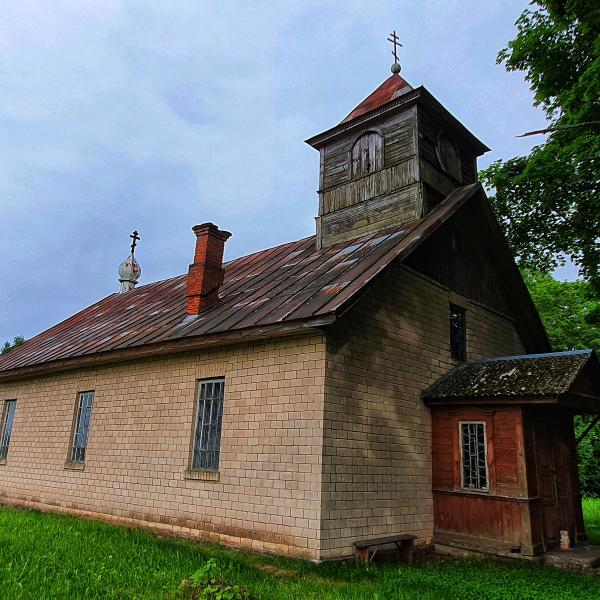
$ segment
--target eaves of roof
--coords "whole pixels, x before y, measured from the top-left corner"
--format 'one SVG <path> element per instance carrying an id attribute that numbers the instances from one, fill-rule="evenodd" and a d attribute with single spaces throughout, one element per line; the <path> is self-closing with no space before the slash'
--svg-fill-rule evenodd
<path id="1" fill-rule="evenodd" d="M 455 117 L 423 86 L 407 89 L 390 100 L 366 112 L 360 112 L 356 117 L 349 120 L 347 118 L 337 125 L 308 139 L 304 142 L 317 149 L 326 144 L 349 132 L 362 129 L 389 113 L 400 107 L 406 107 L 416 104 L 421 104 L 436 112 L 446 121 L 450 128 L 456 131 L 472 148 L 475 154 L 479 156 L 491 150 L 474 135 Z"/>
<path id="2" fill-rule="evenodd" d="M 573 351 L 488 358 L 466 362 L 454 367 L 423 392 L 422 397 L 427 406 L 487 404 L 538 404 L 563 405 L 573 407 L 583 407 L 592 412 L 600 412 L 600 399 L 593 394 L 581 394 L 581 379 L 600 379 L 600 366 L 593 350 L 579 350 Z"/>
<path id="3" fill-rule="evenodd" d="M 125 294 L 113 294 L 28 341 L 0 359 L 0 380 L 13 379 L 40 373 L 79 367 L 88 364 L 102 364 L 139 357 L 184 351 L 196 348 L 245 340 L 294 334 L 324 327 L 338 318 L 365 294 L 373 282 L 392 264 L 406 257 L 472 198 L 483 193 L 480 184 L 472 184 L 455 190 L 425 218 L 317 251 L 314 237 L 308 238 L 259 252 L 225 264 L 225 280 L 220 293 L 221 301 L 192 318 L 186 315 L 185 275 L 146 285 Z"/>

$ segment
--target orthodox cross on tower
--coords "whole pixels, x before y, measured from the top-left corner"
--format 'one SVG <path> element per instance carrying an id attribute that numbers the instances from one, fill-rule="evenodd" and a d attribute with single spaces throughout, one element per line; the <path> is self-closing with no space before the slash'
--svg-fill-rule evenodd
<path id="1" fill-rule="evenodd" d="M 138 234 L 138 230 L 134 230 L 132 234 L 129 237 L 133 240 L 131 246 L 131 255 L 134 255 L 135 248 L 137 244 L 137 242 L 141 239 Z"/>
<path id="2" fill-rule="evenodd" d="M 386 39 L 393 44 L 393 49 L 392 54 L 394 58 L 394 63 L 391 68 L 392 73 L 396 74 L 400 73 L 401 68 L 399 62 L 398 63 L 397 48 L 398 46 L 402 47 L 402 45 L 399 41 L 399 39 L 394 30 L 390 35 L 390 37 Z"/>

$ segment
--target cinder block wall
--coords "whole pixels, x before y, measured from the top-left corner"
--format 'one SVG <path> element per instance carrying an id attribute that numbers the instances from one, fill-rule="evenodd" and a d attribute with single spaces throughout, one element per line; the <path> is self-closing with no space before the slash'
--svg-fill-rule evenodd
<path id="1" fill-rule="evenodd" d="M 62 511 L 106 516 L 130 523 L 150 524 L 166 530 L 258 549 L 319 558 L 323 391 L 325 368 L 325 345 L 323 336 L 313 334 L 178 356 L 69 372 L 0 386 L 0 400 L 17 398 L 16 415 L 7 463 L 0 466 L 0 496 L 6 501 Z M 197 379 L 225 376 L 225 393 L 219 481 L 185 480 L 190 452 Z M 66 470 L 65 463 L 70 445 L 77 392 L 96 390 L 84 471 Z"/>
<path id="2" fill-rule="evenodd" d="M 462 303 L 467 309 L 467 351 L 470 358 L 520 353 L 524 350 L 511 320 L 455 294 L 402 265 L 395 267 L 337 324 L 327 330 L 327 355 L 324 420 L 321 558 L 336 558 L 352 555 L 354 540 L 400 533 L 413 533 L 423 543 L 430 542 L 433 532 L 433 518 L 431 476 L 431 432 L 430 413 L 421 400 L 421 392 L 452 366 L 449 344 L 449 302 Z"/>

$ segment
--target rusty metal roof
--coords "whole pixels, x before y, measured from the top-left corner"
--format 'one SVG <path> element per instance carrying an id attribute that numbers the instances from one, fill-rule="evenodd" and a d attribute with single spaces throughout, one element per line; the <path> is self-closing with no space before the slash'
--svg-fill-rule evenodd
<path id="1" fill-rule="evenodd" d="M 405 257 L 472 197 L 481 191 L 480 184 L 472 184 L 455 190 L 425 218 L 391 229 L 369 235 L 317 251 L 314 236 L 258 252 L 226 263 L 224 283 L 220 290 L 220 302 L 203 310 L 198 316 L 189 317 L 186 312 L 186 275 L 141 286 L 127 293 L 111 295 L 31 339 L 0 358 L 0 374 L 43 364 L 156 344 L 227 333 L 230 338 L 239 332 L 280 324 L 300 324 L 329 316 L 334 318 L 353 302 L 369 283 L 393 261 Z"/>
<path id="2" fill-rule="evenodd" d="M 425 401 L 430 400 L 460 398 L 491 398 L 550 396 L 555 397 L 568 392 L 583 368 L 594 355 L 593 349 L 576 351 L 501 357 L 464 363 L 455 367 L 422 393 Z"/>
<path id="3" fill-rule="evenodd" d="M 414 88 L 398 75 L 392 75 L 361 103 L 342 121 L 333 127 L 309 138 L 305 141 L 314 148 L 318 149 L 340 136 L 346 135 L 353 130 L 357 131 L 391 112 L 402 109 L 416 103 L 421 106 L 426 107 L 428 111 L 433 111 L 442 118 L 450 129 L 456 131 L 478 156 L 491 150 L 477 138 L 459 121 L 429 92 L 422 86 Z"/>
<path id="4" fill-rule="evenodd" d="M 341 123 L 345 123 L 382 106 L 395 99 L 405 93 L 413 90 L 412 86 L 397 74 L 393 74 L 387 79 L 374 91 L 366 98 L 345 117 Z"/>

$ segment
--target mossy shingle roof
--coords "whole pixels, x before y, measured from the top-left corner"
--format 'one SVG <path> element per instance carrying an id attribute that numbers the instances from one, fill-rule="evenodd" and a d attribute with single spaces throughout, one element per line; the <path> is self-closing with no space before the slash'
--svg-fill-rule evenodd
<path id="1" fill-rule="evenodd" d="M 459 364 L 423 392 L 423 399 L 482 398 L 521 396 L 531 397 L 538 396 L 557 396 L 567 392 L 584 366 L 593 356 L 593 350 L 574 351 L 493 358 Z"/>

